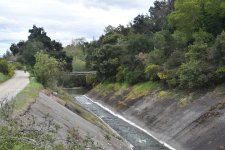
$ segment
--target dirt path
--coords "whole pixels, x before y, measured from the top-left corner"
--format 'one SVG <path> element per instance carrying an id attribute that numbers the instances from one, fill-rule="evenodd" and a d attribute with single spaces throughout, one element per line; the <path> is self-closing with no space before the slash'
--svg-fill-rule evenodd
<path id="1" fill-rule="evenodd" d="M 0 85 L 0 101 L 1 101 L 5 98 L 7 98 L 8 101 L 12 99 L 12 98 L 16 96 L 16 94 L 20 92 L 29 82 L 29 73 L 24 73 L 24 71 L 17 71 L 19 70 L 15 71 L 15 75 L 12 78 L 5 82 L 1 84 Z"/>

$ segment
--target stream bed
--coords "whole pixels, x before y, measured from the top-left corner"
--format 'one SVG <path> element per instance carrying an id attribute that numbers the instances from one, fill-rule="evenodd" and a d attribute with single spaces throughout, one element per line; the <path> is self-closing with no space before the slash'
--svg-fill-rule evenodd
<path id="1" fill-rule="evenodd" d="M 128 121 L 121 116 L 115 114 L 103 106 L 93 101 L 84 95 L 78 95 L 74 96 L 76 100 L 80 105 L 100 118 L 113 129 L 121 136 L 125 139 L 131 144 L 133 145 L 133 149 L 136 150 L 170 150 L 170 149 L 159 142 L 150 135 L 142 130 L 142 129 L 136 126 L 132 123 Z"/>

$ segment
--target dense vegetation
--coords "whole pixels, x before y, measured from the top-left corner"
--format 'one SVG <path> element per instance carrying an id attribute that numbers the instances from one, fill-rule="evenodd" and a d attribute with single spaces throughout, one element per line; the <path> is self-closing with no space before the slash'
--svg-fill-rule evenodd
<path id="1" fill-rule="evenodd" d="M 203 87 L 220 83 L 225 80 L 225 63 L 224 59 L 225 55 L 225 2 L 222 0 L 212 1 L 214 0 L 178 0 L 174 1 L 155 1 L 154 6 L 149 8 L 149 14 L 143 15 L 139 15 L 134 18 L 133 22 L 125 27 L 121 25 L 117 27 L 108 26 L 105 30 L 105 34 L 101 36 L 99 40 L 84 44 L 86 56 L 86 67 L 97 72 L 97 79 L 100 83 L 101 81 L 118 82 L 125 82 L 131 84 L 148 81 L 159 82 L 168 87 L 173 88 L 177 87 L 182 88 L 190 88 Z"/>
<path id="2" fill-rule="evenodd" d="M 6 81 L 6 80 L 14 75 L 15 65 L 12 64 L 7 62 L 8 61 L 4 59 L 0 59 L 0 83 Z"/>
<path id="3" fill-rule="evenodd" d="M 43 51 L 49 55 L 53 57 L 59 61 L 64 61 L 64 70 L 71 71 L 72 69 L 72 58 L 67 56 L 63 48 L 61 43 L 54 40 L 51 40 L 51 38 L 47 36 L 47 34 L 43 28 L 36 27 L 35 24 L 32 29 L 29 30 L 30 35 L 28 36 L 28 40 L 26 41 L 21 41 L 16 44 L 14 43 L 10 46 L 10 50 L 12 53 L 12 54 L 17 56 L 17 60 L 22 63 L 28 66 L 33 67 L 35 64 L 35 54 L 40 51 L 42 50 Z"/>
<path id="4" fill-rule="evenodd" d="M 54 87 L 56 86 L 58 77 L 60 73 L 60 69 L 62 65 L 62 62 L 60 65 L 60 62 L 56 59 L 53 57 L 51 57 L 47 54 L 42 51 L 41 52 L 37 52 L 35 55 L 35 59 L 36 63 L 35 63 L 33 71 L 34 71 L 34 74 L 38 81 L 45 87 Z"/>
<path id="5" fill-rule="evenodd" d="M 72 65 L 73 71 L 85 71 L 88 69 L 86 68 L 85 55 L 84 47 L 85 39 L 83 38 L 79 38 L 77 39 L 73 39 L 71 43 L 71 44 L 68 45 L 63 49 L 66 53 L 66 55 L 72 58 L 73 58 Z M 61 86 L 66 87 L 83 87 L 87 86 L 86 81 L 86 80 L 85 76 L 79 76 L 69 75 L 65 75 L 60 77 L 58 84 Z"/>
<path id="6" fill-rule="evenodd" d="M 65 51 L 68 56 L 73 58 L 72 67 L 73 67 L 73 71 L 82 71 L 86 70 L 85 65 L 85 60 L 84 45 L 85 39 L 81 38 L 80 39 L 76 39 L 72 40 L 71 44 L 67 45 L 63 50 Z"/>

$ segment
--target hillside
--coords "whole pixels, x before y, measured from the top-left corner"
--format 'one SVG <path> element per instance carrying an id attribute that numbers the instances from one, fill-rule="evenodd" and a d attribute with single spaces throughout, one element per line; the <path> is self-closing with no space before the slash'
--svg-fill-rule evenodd
<path id="1" fill-rule="evenodd" d="M 217 1 L 207 0 L 169 0 L 167 1 L 155 1 L 153 6 L 150 7 L 148 13 L 144 15 L 140 14 L 134 18 L 130 24 L 126 26 L 120 25 L 116 27 L 108 26 L 105 30 L 105 34 L 100 37 L 99 40 L 93 41 L 84 46 L 87 54 L 86 61 L 86 66 L 98 72 L 92 85 L 97 85 L 87 94 L 92 98 L 102 102 L 144 128 L 158 138 L 170 144 L 178 150 L 209 150 L 224 149 L 224 118 L 225 117 L 224 102 L 225 60 L 224 62 L 225 54 L 225 2 L 222 0 Z"/>

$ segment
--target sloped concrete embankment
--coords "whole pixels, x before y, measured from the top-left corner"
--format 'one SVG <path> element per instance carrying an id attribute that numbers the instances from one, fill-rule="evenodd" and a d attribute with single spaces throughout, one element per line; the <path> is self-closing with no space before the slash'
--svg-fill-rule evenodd
<path id="1" fill-rule="evenodd" d="M 79 130 L 79 133 L 81 137 L 85 137 L 88 132 L 95 142 L 99 144 L 102 148 L 106 150 L 124 149 L 131 149 L 131 145 L 126 142 L 113 136 L 109 139 L 106 138 L 107 133 L 103 130 L 95 125 L 89 122 L 60 104 L 51 97 L 42 92 L 41 92 L 36 100 L 36 102 L 30 106 L 29 111 L 28 113 L 35 117 L 37 123 L 38 122 L 42 122 L 44 118 L 44 117 L 47 113 L 53 120 L 56 124 L 60 126 L 60 128 L 57 135 L 57 139 L 61 139 L 66 140 L 67 136 L 67 131 L 71 128 L 75 128 Z"/>
<path id="2" fill-rule="evenodd" d="M 92 98 L 103 104 L 111 109 L 120 113 L 126 118 L 134 122 L 140 126 L 146 129 L 153 135 L 159 139 L 169 144 L 178 150 L 212 150 L 225 149 L 225 93 L 213 91 L 205 94 L 196 99 L 187 105 L 183 106 L 175 99 L 159 99 L 154 93 L 136 100 L 134 102 L 122 109 L 118 110 L 115 109 L 116 104 L 122 102 L 122 97 L 115 96 L 112 91 L 111 93 L 105 96 L 100 96 L 100 94 L 94 91 L 90 91 L 87 95 Z"/>

